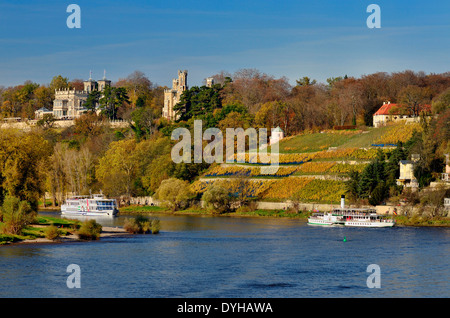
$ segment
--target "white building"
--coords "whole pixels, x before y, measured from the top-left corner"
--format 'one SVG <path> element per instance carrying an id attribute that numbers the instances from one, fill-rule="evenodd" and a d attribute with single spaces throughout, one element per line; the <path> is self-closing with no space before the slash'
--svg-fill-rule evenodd
<path id="1" fill-rule="evenodd" d="M 284 133 L 282 129 L 278 126 L 278 127 L 272 130 L 270 139 L 270 143 L 271 145 L 278 142 L 282 139 L 284 138 Z"/>
<path id="2" fill-rule="evenodd" d="M 397 185 L 414 188 L 418 188 L 418 182 L 414 175 L 414 169 L 415 165 L 419 159 L 418 155 L 412 155 L 412 160 L 402 160 L 399 162 L 400 170 L 400 175 L 398 180 L 397 178 Z"/>
<path id="3" fill-rule="evenodd" d="M 84 81 L 84 87 L 83 91 L 72 89 L 67 89 L 55 90 L 55 98 L 53 102 L 53 116 L 58 119 L 71 119 L 76 118 L 80 116 L 88 110 L 83 106 L 87 99 L 90 93 L 95 90 L 103 91 L 107 87 L 111 85 L 111 81 L 106 79 L 105 75 L 102 80 L 95 81 L 90 78 L 86 81 Z"/>
<path id="4" fill-rule="evenodd" d="M 48 108 L 43 107 L 35 111 L 35 117 L 36 119 L 40 119 L 44 117 L 43 116 L 47 114 L 52 114 L 53 116 L 53 111 L 51 110 L 46 109 Z"/>
<path id="5" fill-rule="evenodd" d="M 387 102 L 383 102 L 383 104 L 377 111 L 373 116 L 373 123 L 374 127 L 379 127 L 385 125 L 390 122 L 404 121 L 409 122 L 420 122 L 420 116 L 415 116 L 411 114 L 406 110 L 404 106 L 400 104 L 392 103 L 389 101 Z M 431 109 L 431 105 L 420 105 L 420 112 L 430 113 Z"/>

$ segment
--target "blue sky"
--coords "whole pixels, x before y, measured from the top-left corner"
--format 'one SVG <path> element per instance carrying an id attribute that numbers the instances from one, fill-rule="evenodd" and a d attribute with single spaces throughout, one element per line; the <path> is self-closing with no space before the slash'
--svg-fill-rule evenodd
<path id="1" fill-rule="evenodd" d="M 7 86 L 17 85 L 29 80 L 42 84 L 48 84 L 54 76 L 60 74 L 71 79 L 87 79 L 91 70 L 94 78 L 101 79 L 105 68 L 109 79 L 116 81 L 137 70 L 143 71 L 155 84 L 170 86 L 179 69 L 187 69 L 189 73 L 188 82 L 190 86 L 202 84 L 203 79 L 223 70 L 232 73 L 243 68 L 254 68 L 276 77 L 286 76 L 293 85 L 296 79 L 306 76 L 325 82 L 326 78 L 347 75 L 356 77 L 380 71 L 393 72 L 409 69 L 429 73 L 439 73 L 450 71 L 450 1 L 358 0 L 333 1 L 329 0 L 250 0 L 209 0 L 83 1 L 24 1 L 0 0 L 0 85 Z M 81 29 L 69 29 L 66 24 L 67 6 L 73 2 L 81 7 Z M 366 24 L 367 6 L 373 2 L 381 7 L 381 29 L 369 29 Z"/>

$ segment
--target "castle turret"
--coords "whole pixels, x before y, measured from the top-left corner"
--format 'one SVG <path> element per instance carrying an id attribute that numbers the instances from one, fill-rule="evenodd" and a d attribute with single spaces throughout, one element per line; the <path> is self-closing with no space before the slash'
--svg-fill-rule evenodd
<path id="1" fill-rule="evenodd" d="M 180 69 L 178 72 L 178 79 L 173 79 L 172 84 L 172 89 L 166 89 L 164 92 L 164 99 L 163 116 L 169 120 L 175 120 L 179 117 L 174 110 L 174 106 L 178 103 L 183 92 L 188 89 L 187 82 L 187 74 L 188 74 L 187 70 L 182 71 Z"/>

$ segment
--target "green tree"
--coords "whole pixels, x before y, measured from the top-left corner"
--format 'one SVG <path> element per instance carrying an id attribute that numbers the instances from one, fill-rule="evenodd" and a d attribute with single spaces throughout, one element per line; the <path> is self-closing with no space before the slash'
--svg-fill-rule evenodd
<path id="1" fill-rule="evenodd" d="M 96 109 L 101 97 L 101 92 L 97 90 L 94 90 L 90 92 L 87 98 L 85 103 L 82 105 L 88 109 L 88 111 L 94 112 Z"/>
<path id="2" fill-rule="evenodd" d="M 127 93 L 126 89 L 122 87 L 111 87 L 107 86 L 103 91 L 103 96 L 99 99 L 100 107 L 109 119 L 117 119 L 117 110 L 125 103 L 130 103 Z"/>
<path id="3" fill-rule="evenodd" d="M 308 77 L 306 76 L 302 78 L 301 78 L 298 80 L 296 80 L 297 85 L 300 86 L 306 86 L 315 85 L 317 83 L 316 80 L 312 80 Z"/>
<path id="4" fill-rule="evenodd" d="M 204 118 L 208 114 L 212 114 L 214 110 L 222 107 L 222 98 L 220 93 L 222 88 L 222 86 L 218 84 L 211 87 L 204 86 L 200 87 L 195 86 L 188 90 L 184 91 L 180 98 L 180 101 L 175 105 L 174 110 L 180 114 L 180 120 L 187 120 L 191 118 Z"/>
<path id="5" fill-rule="evenodd" d="M 142 138 L 146 138 L 152 135 L 156 130 L 156 122 L 158 118 L 158 115 L 156 110 L 150 107 L 137 106 L 135 110 L 131 114 L 132 123 L 130 123 L 130 126 L 135 133 L 135 135 L 138 141 Z M 136 104 L 142 105 L 143 101 L 142 99 L 138 99 Z"/>

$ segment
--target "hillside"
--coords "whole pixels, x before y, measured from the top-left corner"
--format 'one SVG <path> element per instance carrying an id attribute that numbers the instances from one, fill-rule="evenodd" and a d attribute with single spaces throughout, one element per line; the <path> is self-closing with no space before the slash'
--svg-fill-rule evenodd
<path id="1" fill-rule="evenodd" d="M 406 124 L 400 123 L 377 128 L 370 128 L 366 130 L 329 130 L 316 133 L 307 133 L 286 138 L 280 141 L 279 148 L 279 158 L 280 166 L 276 174 L 271 174 L 267 166 L 260 163 L 250 164 L 247 156 L 246 163 L 216 164 L 210 167 L 192 186 L 193 190 L 200 193 L 204 192 L 209 184 L 218 180 L 225 179 L 232 193 L 242 192 L 243 182 L 232 182 L 236 179 L 245 180 L 247 191 L 252 196 L 265 201 L 284 201 L 294 198 L 302 202 L 310 202 L 332 204 L 339 203 L 341 195 L 345 193 L 345 182 L 350 171 L 362 172 L 371 159 L 375 158 L 379 150 L 388 151 L 399 142 L 406 142 L 412 135 L 414 130 L 420 130 L 420 124 Z"/>

